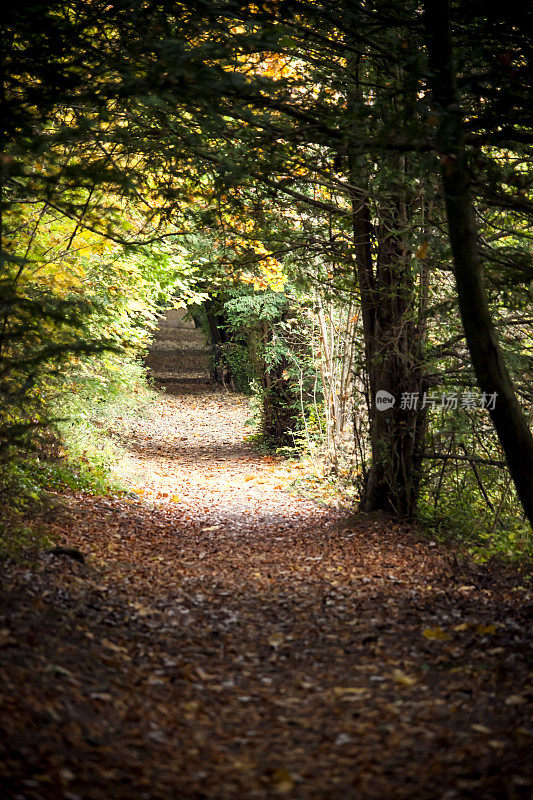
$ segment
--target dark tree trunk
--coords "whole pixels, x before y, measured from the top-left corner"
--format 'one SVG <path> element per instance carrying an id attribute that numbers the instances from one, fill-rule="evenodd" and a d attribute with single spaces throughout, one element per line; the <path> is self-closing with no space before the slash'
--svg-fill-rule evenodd
<path id="1" fill-rule="evenodd" d="M 448 16 L 448 3 L 444 0 L 425 0 L 425 19 L 433 98 L 440 121 L 438 132 L 438 144 L 450 239 L 453 257 L 460 310 L 467 343 L 480 389 L 488 395 L 496 394 L 495 408 L 490 413 L 501 444 L 519 497 L 529 521 L 533 524 L 533 437 L 517 399 L 511 379 L 502 356 L 482 279 L 482 267 L 477 236 L 474 207 L 470 189 L 470 181 L 462 129 L 462 117 L 457 101 L 456 84 Z"/>
<path id="2" fill-rule="evenodd" d="M 231 371 L 223 356 L 223 345 L 229 340 L 226 331 L 227 320 L 220 312 L 220 305 L 215 295 L 215 301 L 209 298 L 204 302 L 204 306 L 209 327 L 212 347 L 212 359 L 211 378 L 226 387 L 235 388 Z"/>
<path id="3" fill-rule="evenodd" d="M 426 411 L 416 407 L 402 407 L 402 395 L 420 395 L 423 389 L 422 345 L 416 312 L 415 293 L 410 258 L 399 230 L 407 228 L 405 201 L 399 188 L 396 198 L 387 200 L 379 212 L 378 230 L 372 222 L 368 203 L 359 189 L 352 192 L 352 218 L 357 282 L 360 290 L 366 365 L 370 394 L 369 422 L 370 426 L 371 466 L 367 476 L 361 506 L 366 511 L 382 510 L 400 517 L 412 517 L 416 511 L 427 421 Z M 348 152 L 350 183 L 355 187 L 365 183 L 359 166 L 357 152 Z M 359 63 L 356 57 L 351 64 L 354 78 L 353 104 L 355 117 L 362 101 L 358 78 Z M 376 394 L 382 390 L 394 396 L 396 403 L 385 411 L 376 406 Z M 405 164 L 401 156 L 391 167 L 402 172 Z"/>
<path id="4" fill-rule="evenodd" d="M 272 328 L 269 322 L 265 320 L 261 325 L 258 335 L 263 343 L 259 351 L 263 353 L 257 366 L 262 388 L 262 399 L 261 428 L 266 441 L 281 446 L 291 447 L 295 445 L 294 434 L 297 428 L 299 412 L 294 392 L 289 381 L 285 380 L 284 373 L 291 366 L 286 358 L 278 358 L 274 364 L 267 362 L 264 357 L 272 341 Z M 280 320 L 286 319 L 286 311 L 283 311 Z"/>
<path id="5" fill-rule="evenodd" d="M 226 320 L 223 319 L 216 307 L 216 303 L 212 300 L 208 298 L 204 303 L 205 310 L 210 332 L 211 340 L 213 345 L 218 345 L 227 341 L 227 338 L 225 330 L 225 324 Z"/>
<path id="6" fill-rule="evenodd" d="M 400 517 L 412 517 L 416 509 L 427 419 L 426 413 L 418 404 L 402 403 L 402 396 L 421 396 L 423 388 L 422 356 L 414 304 L 414 287 L 408 257 L 398 236 L 378 231 L 377 258 L 374 270 L 371 255 L 370 224 L 368 220 L 368 211 L 359 204 L 354 210 L 354 227 L 358 264 L 358 278 L 361 294 L 366 360 L 370 392 L 370 435 L 372 462 L 366 483 L 362 505 L 365 511 L 383 510 Z M 383 390 L 395 398 L 394 405 L 382 411 L 376 404 L 376 394 Z"/>

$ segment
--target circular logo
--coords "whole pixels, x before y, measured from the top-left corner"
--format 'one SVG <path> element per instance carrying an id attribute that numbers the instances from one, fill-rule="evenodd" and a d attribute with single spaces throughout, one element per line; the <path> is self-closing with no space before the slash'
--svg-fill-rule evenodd
<path id="1" fill-rule="evenodd" d="M 376 401 L 376 408 L 380 411 L 384 411 L 394 406 L 395 402 L 395 397 L 390 393 L 384 390 L 379 390 L 376 394 L 375 403 Z"/>

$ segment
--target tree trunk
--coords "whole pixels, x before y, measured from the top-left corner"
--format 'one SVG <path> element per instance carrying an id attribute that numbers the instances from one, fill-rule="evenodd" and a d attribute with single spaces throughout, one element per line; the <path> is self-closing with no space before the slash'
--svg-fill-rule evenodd
<path id="1" fill-rule="evenodd" d="M 503 360 L 482 279 L 482 266 L 478 243 L 473 202 L 470 190 L 470 181 L 462 129 L 462 115 L 458 106 L 448 14 L 447 0 L 425 0 L 425 21 L 433 99 L 440 121 L 437 137 L 442 177 L 459 304 L 466 340 L 479 386 L 486 395 L 496 395 L 495 407 L 490 412 L 498 437 L 502 446 L 517 493 L 529 521 L 533 526 L 533 436 L 518 402 L 510 376 Z"/>
<path id="2" fill-rule="evenodd" d="M 386 199 L 386 205 L 379 209 L 379 229 L 372 223 L 369 207 L 360 190 L 353 190 L 351 195 L 353 235 L 358 286 L 360 291 L 366 366 L 369 382 L 370 398 L 369 419 L 372 462 L 365 484 L 361 505 L 365 511 L 382 510 L 400 517 L 412 517 L 416 510 L 427 420 L 425 409 L 402 404 L 402 395 L 421 395 L 423 387 L 422 347 L 418 329 L 414 286 L 410 262 L 411 256 L 404 244 L 401 232 L 407 228 L 405 205 L 400 189 L 395 199 Z M 355 150 L 348 153 L 351 186 L 366 184 L 359 165 L 359 153 Z M 355 87 L 351 99 L 356 116 L 362 99 L 358 79 L 359 62 L 356 57 L 351 64 Z M 395 397 L 395 405 L 381 411 L 376 404 L 376 394 L 383 391 Z M 392 173 L 405 167 L 404 156 L 401 162 L 392 164 Z"/>
<path id="3" fill-rule="evenodd" d="M 398 221 L 390 218 L 396 214 L 392 207 L 387 209 L 387 224 L 377 235 L 378 242 L 375 269 L 372 256 L 372 238 L 374 234 L 366 205 L 353 197 L 353 228 L 365 343 L 365 357 L 370 389 L 370 436 L 372 463 L 366 480 L 362 508 L 367 511 L 382 510 L 400 517 L 412 517 L 416 511 L 419 483 L 427 421 L 426 411 L 414 403 L 402 403 L 402 395 L 422 396 L 423 387 L 422 355 L 417 330 L 414 287 L 409 261 L 400 236 L 385 231 L 398 228 Z M 376 402 L 376 394 L 384 390 L 395 398 L 394 405 L 381 411 Z"/>

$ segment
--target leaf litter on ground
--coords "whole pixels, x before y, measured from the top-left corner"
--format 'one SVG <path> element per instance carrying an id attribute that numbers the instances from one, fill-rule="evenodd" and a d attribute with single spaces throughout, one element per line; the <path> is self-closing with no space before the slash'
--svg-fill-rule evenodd
<path id="1" fill-rule="evenodd" d="M 310 800 L 343 800 L 347 798 L 531 798 L 533 783 L 531 592 L 518 576 L 490 565 L 461 568 L 414 527 L 366 514 L 344 519 L 340 512 L 287 492 L 286 462 L 254 452 L 246 437 L 247 400 L 203 386 L 172 385 L 140 420 L 117 420 L 114 433 L 127 454 L 117 469 L 130 490 L 128 497 L 92 497 L 78 493 L 66 494 L 46 524 L 62 547 L 83 553 L 85 564 L 62 553 L 41 553 L 33 567 L 5 561 L 0 599 L 0 795 L 15 800 L 64 800 L 211 798 L 218 800 L 263 799 L 280 796 Z"/>

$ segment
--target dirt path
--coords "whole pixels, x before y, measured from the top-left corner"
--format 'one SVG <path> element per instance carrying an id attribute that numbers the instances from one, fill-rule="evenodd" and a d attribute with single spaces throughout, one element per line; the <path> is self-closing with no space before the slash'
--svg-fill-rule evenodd
<path id="1" fill-rule="evenodd" d="M 186 394 L 176 397 L 165 395 L 153 409 L 150 418 L 137 422 L 133 431 L 127 427 L 115 438 L 128 446 L 129 458 L 124 464 L 126 481 L 134 492 L 163 510 L 196 528 L 203 525 L 218 525 L 232 536 L 236 531 L 291 527 L 301 521 L 308 525 L 317 525 L 323 520 L 334 520 L 330 511 L 306 501 L 295 492 L 289 493 L 284 489 L 296 475 L 294 464 L 287 466 L 282 459 L 258 455 L 249 444 L 250 428 L 245 424 L 252 414 L 247 399 L 213 390 L 207 385 L 204 394 Z"/>
<path id="2" fill-rule="evenodd" d="M 451 558 L 411 529 L 367 518 L 345 525 L 334 512 L 284 491 L 288 476 L 283 462 L 255 454 L 245 440 L 246 402 L 196 384 L 196 394 L 174 382 L 171 395 L 162 395 L 151 415 L 133 425 L 117 419 L 116 435 L 130 452 L 124 469 L 137 496 L 115 499 L 68 496 L 49 524 L 65 546 L 78 548 L 88 557 L 84 565 L 66 556 L 42 555 L 31 568 L 5 563 L 0 600 L 0 797 L 21 800 L 262 800 L 278 797 L 324 800 L 411 798 L 530 798 L 533 792 L 531 700 L 532 696 L 531 595 L 519 582 L 485 568 L 457 567 Z"/>

